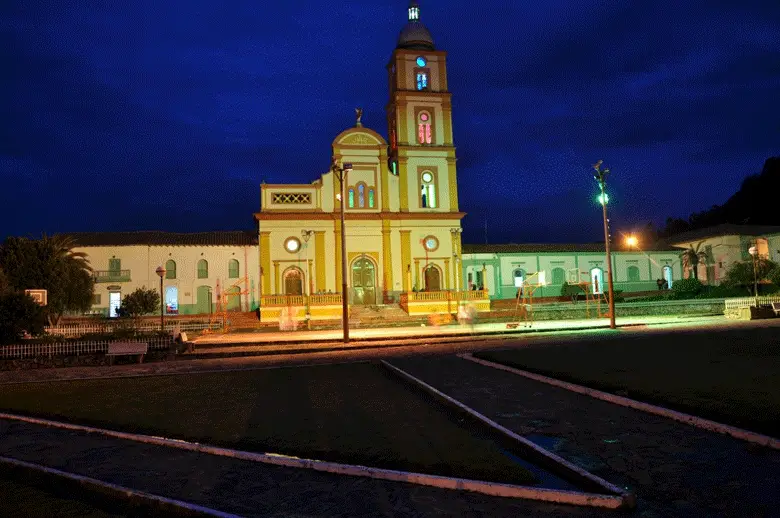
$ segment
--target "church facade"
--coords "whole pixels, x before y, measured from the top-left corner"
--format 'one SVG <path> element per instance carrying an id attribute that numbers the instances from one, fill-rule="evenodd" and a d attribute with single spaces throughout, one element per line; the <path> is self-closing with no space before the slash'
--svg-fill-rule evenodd
<path id="1" fill-rule="evenodd" d="M 378 132 L 362 126 L 359 109 L 355 126 L 340 133 L 332 142 L 333 167 L 310 184 L 261 185 L 261 210 L 254 215 L 258 225 L 262 295 L 277 295 L 340 292 L 342 284 L 341 241 L 345 239 L 348 282 L 352 304 L 378 304 L 399 300 L 400 294 L 420 290 L 432 291 L 451 290 L 460 285 L 461 221 L 464 215 L 458 208 L 456 155 L 453 140 L 451 95 L 448 89 L 446 52 L 436 50 L 429 32 L 420 21 L 419 7 L 414 1 L 409 8 L 409 22 L 402 31 L 388 64 L 389 98 L 386 108 L 388 142 Z M 345 200 L 340 199 L 340 171 L 346 163 L 353 166 L 344 176 Z M 341 236 L 340 211 L 345 213 L 345 235 Z"/>

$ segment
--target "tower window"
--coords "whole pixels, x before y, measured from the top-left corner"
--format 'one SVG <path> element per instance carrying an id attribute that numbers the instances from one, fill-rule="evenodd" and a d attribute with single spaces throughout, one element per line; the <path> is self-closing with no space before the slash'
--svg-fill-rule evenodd
<path id="1" fill-rule="evenodd" d="M 430 114 L 427 112 L 420 112 L 418 116 L 418 143 L 423 144 L 432 144 L 432 122 Z"/>
<path id="2" fill-rule="evenodd" d="M 434 174 L 430 171 L 424 171 L 420 177 L 421 188 L 420 195 L 420 204 L 421 208 L 436 208 L 437 206 L 435 179 Z"/>
<path id="3" fill-rule="evenodd" d="M 365 184 L 361 183 L 359 183 L 357 187 L 358 193 L 358 207 L 361 208 L 365 208 Z"/>
<path id="4" fill-rule="evenodd" d="M 423 90 L 427 90 L 429 85 L 429 75 L 427 70 L 420 70 L 416 72 L 416 86 L 418 91 Z"/>
<path id="5" fill-rule="evenodd" d="M 408 18 L 410 22 L 420 21 L 419 20 L 419 8 L 417 5 L 413 4 L 408 8 Z"/>
<path id="6" fill-rule="evenodd" d="M 354 208 L 355 206 L 355 192 L 354 188 L 350 188 L 348 192 L 348 207 L 350 208 Z"/>
<path id="7" fill-rule="evenodd" d="M 369 208 L 374 208 L 375 206 L 375 193 L 374 189 L 369 189 L 368 200 L 368 204 Z"/>

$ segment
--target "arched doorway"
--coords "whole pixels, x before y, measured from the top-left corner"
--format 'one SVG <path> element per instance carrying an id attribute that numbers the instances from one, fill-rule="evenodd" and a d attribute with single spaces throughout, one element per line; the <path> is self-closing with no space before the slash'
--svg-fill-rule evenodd
<path id="1" fill-rule="evenodd" d="M 289 295 L 303 295 L 303 273 L 298 267 L 290 267 L 283 273 L 284 285 L 284 294 Z"/>
<path id="2" fill-rule="evenodd" d="M 672 288 L 673 280 L 673 271 L 671 266 L 667 265 L 663 267 L 663 278 L 666 282 L 665 288 L 666 286 L 667 290 Z"/>
<path id="3" fill-rule="evenodd" d="M 438 268 L 434 265 L 428 265 L 424 271 L 424 289 L 427 291 L 441 291 L 441 273 Z"/>
<path id="4" fill-rule="evenodd" d="M 591 279 L 592 285 L 592 293 L 598 295 L 603 293 L 603 286 L 604 282 L 603 279 L 603 271 L 599 268 L 593 268 L 590 272 Z"/>
<path id="5" fill-rule="evenodd" d="M 372 305 L 376 303 L 376 269 L 372 261 L 365 256 L 361 256 L 354 261 L 352 265 L 352 277 L 353 299 L 352 303 L 358 305 Z"/>

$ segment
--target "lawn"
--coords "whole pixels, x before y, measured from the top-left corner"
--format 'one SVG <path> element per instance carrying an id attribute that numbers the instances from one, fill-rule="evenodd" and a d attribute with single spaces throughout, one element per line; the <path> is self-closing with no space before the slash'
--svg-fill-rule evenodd
<path id="1" fill-rule="evenodd" d="M 126 516 L 122 513 L 110 513 L 87 502 L 74 499 L 73 494 L 69 497 L 56 494 L 0 475 L 0 516 L 23 518 L 38 518 L 42 517 L 53 518 L 77 517 L 82 518 L 104 518 Z"/>
<path id="2" fill-rule="evenodd" d="M 533 345 L 520 349 L 479 353 L 474 356 L 612 392 L 627 391 L 629 397 L 653 403 L 774 436 L 780 436 L 780 338 L 777 328 L 770 328 L 640 335 L 596 334 L 591 338 L 555 345 Z"/>
<path id="3" fill-rule="evenodd" d="M 48 382 L 2 386 L 0 408 L 8 411 L 48 417 L 120 430 L 159 435 L 261 452 L 271 452 L 310 458 L 459 477 L 518 483 L 532 483 L 535 477 L 502 451 L 484 429 L 451 413 L 436 401 L 412 388 L 377 364 L 349 364 L 249 371 L 115 379 Z"/>

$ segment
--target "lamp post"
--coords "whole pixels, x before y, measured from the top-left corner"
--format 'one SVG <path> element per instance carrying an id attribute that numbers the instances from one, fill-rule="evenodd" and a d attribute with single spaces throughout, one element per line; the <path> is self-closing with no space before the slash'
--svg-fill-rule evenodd
<path id="1" fill-rule="evenodd" d="M 160 300 L 161 298 L 160 307 L 160 328 L 161 332 L 164 332 L 164 307 L 163 284 L 163 279 L 166 273 L 166 269 L 162 266 L 158 266 L 155 271 L 160 279 Z"/>
<path id="2" fill-rule="evenodd" d="M 753 263 L 754 285 L 754 291 L 755 307 L 758 308 L 757 278 L 757 262 L 758 250 L 756 246 L 751 246 L 748 251 L 752 257 Z"/>
<path id="3" fill-rule="evenodd" d="M 305 302 L 305 316 L 307 329 L 311 329 L 310 299 L 312 289 L 311 278 L 311 274 L 308 263 L 308 241 L 315 232 L 312 230 L 302 230 L 301 235 L 304 242 L 306 252 L 305 256 L 306 262 L 306 270 L 307 286 L 304 288 L 306 297 Z"/>
<path id="4" fill-rule="evenodd" d="M 342 313 L 343 335 L 343 343 L 349 343 L 349 337 L 348 312 L 347 287 L 347 261 L 346 246 L 345 223 L 345 193 L 347 176 L 352 170 L 352 163 L 343 163 L 341 167 L 338 164 L 336 157 L 332 157 L 331 169 L 340 182 L 340 216 L 341 238 L 341 255 L 342 277 Z"/>
<path id="5" fill-rule="evenodd" d="M 603 161 L 599 160 L 593 167 L 595 171 L 594 177 L 598 183 L 600 189 L 599 202 L 601 203 L 603 211 L 603 220 L 606 256 L 608 284 L 608 295 L 610 326 L 611 330 L 616 328 L 615 319 L 613 280 L 611 257 L 609 231 L 607 212 L 607 204 L 609 200 L 606 190 L 606 179 L 610 171 L 609 169 L 600 169 Z"/>

